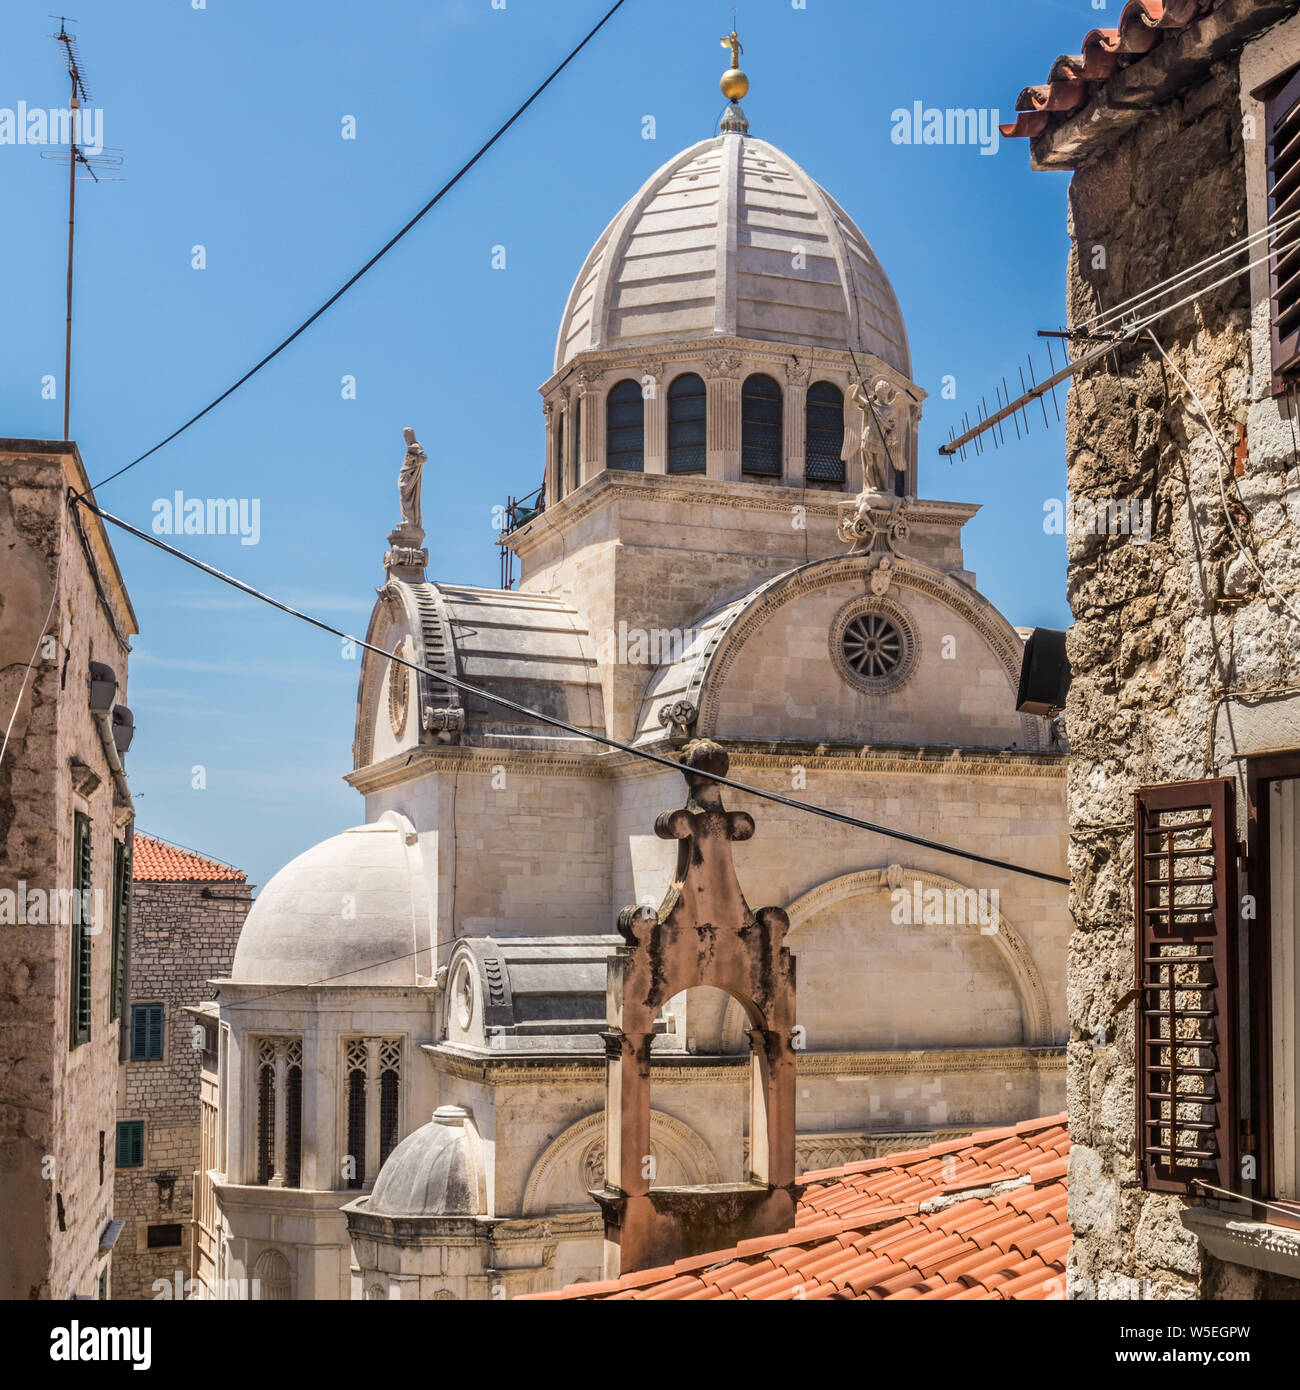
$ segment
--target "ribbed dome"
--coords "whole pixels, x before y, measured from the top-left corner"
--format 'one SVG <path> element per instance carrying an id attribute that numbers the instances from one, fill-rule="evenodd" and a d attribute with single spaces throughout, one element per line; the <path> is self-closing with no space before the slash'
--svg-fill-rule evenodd
<path id="1" fill-rule="evenodd" d="M 475 1215 L 478 1209 L 477 1184 L 469 1133 L 464 1125 L 469 1113 L 457 1106 L 441 1106 L 434 1112 L 433 1120 L 414 1131 L 395 1148 L 377 1175 L 366 1209 L 370 1214 L 399 1217 L 406 1216 Z"/>
<path id="2" fill-rule="evenodd" d="M 569 297 L 557 340 L 556 372 L 581 351 L 653 345 L 730 335 L 791 344 L 871 353 L 910 378 L 910 357 L 904 321 L 891 285 L 865 237 L 834 200 L 780 149 L 734 130 L 684 150 L 654 174 L 608 226 L 589 255 Z"/>
<path id="3" fill-rule="evenodd" d="M 275 874 L 257 897 L 241 931 L 230 974 L 234 982 L 306 985 L 324 981 L 340 985 L 415 984 L 417 973 L 430 974 L 428 913 L 420 855 L 411 823 L 395 812 L 385 812 L 376 823 L 356 827 L 312 847 Z"/>

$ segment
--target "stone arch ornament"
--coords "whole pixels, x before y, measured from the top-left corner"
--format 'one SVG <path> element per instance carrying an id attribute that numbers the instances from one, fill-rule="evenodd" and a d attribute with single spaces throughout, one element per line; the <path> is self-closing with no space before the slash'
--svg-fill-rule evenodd
<path id="1" fill-rule="evenodd" d="M 603 1181 L 606 1146 L 606 1119 L 603 1111 L 598 1111 L 571 1125 L 547 1146 L 531 1170 L 523 1193 L 522 1212 L 525 1217 L 543 1216 L 554 1210 L 567 1209 L 565 1191 L 571 1188 L 579 1194 L 574 1208 L 581 1209 L 586 1192 Z M 652 1109 L 650 1117 L 650 1151 L 671 1154 L 678 1166 L 698 1184 L 717 1184 L 722 1176 L 712 1149 L 693 1128 L 663 1112 Z M 584 1175 L 587 1165 L 599 1162 L 599 1168 Z"/>
<path id="2" fill-rule="evenodd" d="M 755 821 L 745 812 L 727 812 L 715 776 L 726 776 L 730 761 L 723 747 L 697 739 L 679 757 L 688 787 L 686 807 L 659 815 L 654 828 L 660 838 L 679 841 L 675 878 L 658 910 L 629 906 L 619 916 L 618 929 L 624 943 L 609 961 L 607 986 L 605 1187 L 591 1193 L 604 1213 L 606 1278 L 734 1244 L 741 1239 L 790 1230 L 795 1217 L 795 966 L 784 939 L 789 919 L 780 907 L 749 909 L 735 874 L 731 845 L 752 838 Z M 652 1189 L 650 1100 L 651 1050 L 655 1020 L 664 1004 L 682 990 L 703 985 L 723 989 L 741 1004 L 750 1024 L 750 1177 L 747 1183 Z"/>
<path id="3" fill-rule="evenodd" d="M 1049 1000 L 1037 966 L 1022 937 L 999 911 L 992 922 L 984 926 L 978 921 L 944 925 L 969 934 L 982 934 L 992 942 L 1015 985 L 1021 1004 L 1026 1044 L 1030 1046 L 1054 1046 Z M 922 887 L 964 893 L 976 891 L 954 880 L 923 870 L 895 864 L 883 869 L 856 871 L 827 880 L 794 900 L 787 908 L 790 939 L 816 915 L 830 906 L 857 897 L 890 892 L 919 882 Z"/>

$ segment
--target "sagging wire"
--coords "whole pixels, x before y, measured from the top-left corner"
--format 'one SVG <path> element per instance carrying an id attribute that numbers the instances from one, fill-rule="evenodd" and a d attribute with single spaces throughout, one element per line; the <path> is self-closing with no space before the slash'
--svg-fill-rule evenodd
<path id="1" fill-rule="evenodd" d="M 1270 578 L 1246 546 L 1231 514 L 1221 469 L 1215 468 L 1215 473 L 1225 520 L 1239 552 L 1255 571 L 1263 584 L 1279 601 L 1296 620 L 1300 622 L 1300 613 Z M 1231 470 L 1232 466 L 1202 399 L 1169 355 L 1149 326 L 1146 332 L 1169 368 L 1179 380 L 1196 407 L 1225 467 Z"/>
<path id="2" fill-rule="evenodd" d="M 323 631 L 441 683 L 584 740 L 588 740 L 680 773 L 683 768 L 678 761 L 634 746 L 589 729 L 581 729 L 561 719 L 384 650 L 293 607 L 139 529 L 70 489 L 70 500 L 110 524 L 243 593 Z M 697 775 L 744 794 L 865 831 L 1004 871 L 1069 887 L 1069 878 L 987 856 L 803 802 L 717 774 L 698 770 Z"/>
<path id="3" fill-rule="evenodd" d="M 99 488 L 123 475 L 182 434 L 225 400 L 267 365 L 302 334 L 353 286 L 427 214 L 493 147 L 587 45 L 627 0 L 616 1 L 570 52 L 442 187 L 357 271 L 287 337 L 230 386 L 202 409 L 144 453 L 95 484 L 93 488 Z"/>

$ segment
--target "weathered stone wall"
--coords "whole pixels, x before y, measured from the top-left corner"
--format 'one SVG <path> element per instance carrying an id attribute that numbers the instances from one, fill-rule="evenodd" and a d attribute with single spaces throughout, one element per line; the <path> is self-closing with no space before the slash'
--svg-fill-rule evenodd
<path id="1" fill-rule="evenodd" d="M 207 981 L 229 971 L 242 925 L 251 904 L 251 885 L 229 882 L 211 885 L 214 897 L 204 900 L 202 883 L 135 883 L 132 911 L 130 991 L 124 1016 L 129 1029 L 131 1004 L 164 1004 L 164 1049 L 161 1061 L 131 1061 L 124 1061 L 119 1119 L 144 1121 L 144 1164 L 117 1170 L 113 1216 L 124 1221 L 114 1260 L 114 1298 L 148 1299 L 155 1279 L 193 1278 L 193 1198 L 195 1175 L 200 1165 L 200 1080 L 203 1030 L 185 1008 L 202 1002 L 211 992 Z M 181 1225 L 181 1242 L 178 1246 L 148 1249 L 149 1225 Z"/>
<path id="2" fill-rule="evenodd" d="M 17 705 L 12 735 L 0 769 L 0 891 L 43 895 L 72 891 L 74 814 L 88 814 L 92 828 L 92 892 L 99 891 L 102 914 L 91 937 L 91 1039 L 70 1048 L 71 924 L 6 920 L 0 927 L 0 1206 L 4 1214 L 4 1239 L 0 1243 L 0 1298 L 64 1298 L 77 1294 L 94 1298 L 108 1259 L 99 1242 L 111 1217 L 119 1024 L 110 1017 L 111 913 L 114 841 L 123 837 L 128 811 L 114 805 L 114 787 L 101 741 L 88 707 L 88 664 L 93 658 L 114 667 L 124 701 L 133 618 L 103 534 L 83 516 L 91 567 L 64 499 L 68 485 L 87 486 L 74 446 L 0 440 L 0 703 L 5 721 Z M 37 658 L 20 702 L 23 673 L 43 632 L 56 638 Z M 75 759 L 85 766 L 75 786 L 70 762 Z"/>
<path id="3" fill-rule="evenodd" d="M 1069 535 L 1069 595 L 1075 621 L 1068 646 L 1073 675 L 1068 707 L 1073 935 L 1070 948 L 1068 1090 L 1072 1140 L 1069 1208 L 1075 1234 L 1070 1264 L 1073 1296 L 1211 1297 L 1227 1278 L 1236 1297 L 1257 1296 L 1263 1287 L 1248 1269 L 1216 1267 L 1179 1219 L 1185 1200 L 1140 1190 L 1135 1159 L 1135 1004 L 1118 1005 L 1134 984 L 1132 794 L 1141 785 L 1232 774 L 1238 768 L 1213 728 L 1228 698 L 1297 686 L 1297 627 L 1260 589 L 1226 524 L 1223 495 L 1248 546 L 1277 584 L 1296 595 L 1300 559 L 1286 505 L 1300 480 L 1292 450 L 1239 449 L 1236 481 L 1183 389 L 1149 338 L 1079 375 L 1070 393 L 1067 430 L 1068 483 L 1073 499 L 1150 501 L 1154 522 L 1149 544 L 1124 535 Z M 1077 171 L 1071 186 L 1070 321 L 1075 326 L 1242 237 L 1247 229 L 1245 163 L 1256 154 L 1244 140 L 1235 60 L 1230 58 L 1181 98 L 1152 111 L 1128 136 Z M 1232 454 L 1253 401 L 1269 395 L 1268 373 L 1252 375 L 1249 291 L 1239 277 L 1154 325 L 1155 334 L 1203 399 L 1223 449 Z"/>

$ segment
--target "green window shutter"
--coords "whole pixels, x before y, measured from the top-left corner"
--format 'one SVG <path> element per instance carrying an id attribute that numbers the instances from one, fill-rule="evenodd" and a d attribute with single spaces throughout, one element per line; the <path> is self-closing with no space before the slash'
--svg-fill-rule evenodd
<path id="1" fill-rule="evenodd" d="M 143 1162 L 143 1121 L 130 1121 L 117 1123 L 116 1160 L 116 1167 L 130 1167 L 141 1166 Z"/>
<path id="2" fill-rule="evenodd" d="M 92 903 L 92 837 L 90 819 L 78 812 L 74 824 L 74 876 L 75 906 L 74 915 L 82 920 L 70 922 L 70 1047 L 74 1048 L 91 1038 L 91 925 L 92 910 L 85 905 Z"/>
<path id="3" fill-rule="evenodd" d="M 135 1061 L 145 1061 L 162 1060 L 164 1052 L 164 1030 L 165 1010 L 164 1005 L 132 1005 L 130 1060 Z"/>
<path id="4" fill-rule="evenodd" d="M 115 847 L 113 920 L 110 1002 L 110 1021 L 120 1019 L 123 1013 L 124 1003 L 126 950 L 129 930 L 132 883 L 132 859 L 130 847 L 125 842 L 118 842 Z"/>

